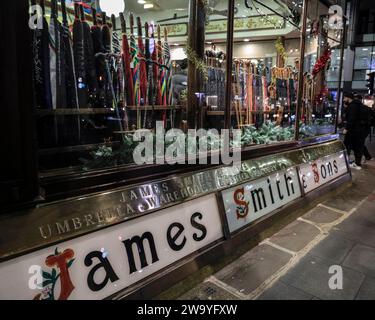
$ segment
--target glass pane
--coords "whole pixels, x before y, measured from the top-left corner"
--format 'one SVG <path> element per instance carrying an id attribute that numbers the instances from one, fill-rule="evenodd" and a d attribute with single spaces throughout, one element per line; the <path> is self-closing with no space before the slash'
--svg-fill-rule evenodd
<path id="1" fill-rule="evenodd" d="M 37 111 L 39 158 L 40 170 L 44 176 L 62 173 L 77 172 L 106 167 L 124 165 L 132 162 L 132 151 L 135 145 L 131 134 L 137 129 L 153 130 L 157 121 L 162 121 L 166 128 L 179 127 L 185 116 L 187 77 L 186 56 L 183 49 L 187 41 L 189 14 L 188 7 L 189 1 L 182 0 L 176 1 L 101 0 L 78 2 L 67 0 L 55 0 L 51 1 L 37 1 L 44 18 L 43 28 L 35 28 L 33 36 L 35 103 Z M 119 16 L 124 10 L 124 20 Z"/>
<path id="2" fill-rule="evenodd" d="M 269 1 L 250 1 L 236 2 L 237 12 L 235 18 L 233 75 L 232 98 L 232 126 L 242 128 L 244 133 L 243 142 L 248 146 L 286 142 L 294 139 L 300 47 L 301 1 Z"/>
<path id="3" fill-rule="evenodd" d="M 337 113 L 336 111 L 337 105 L 340 69 L 342 28 L 331 25 L 328 8 L 321 2 L 317 0 L 309 1 L 308 16 L 307 38 L 305 59 L 302 122 L 300 138 L 307 138 L 315 136 L 334 133 Z"/>

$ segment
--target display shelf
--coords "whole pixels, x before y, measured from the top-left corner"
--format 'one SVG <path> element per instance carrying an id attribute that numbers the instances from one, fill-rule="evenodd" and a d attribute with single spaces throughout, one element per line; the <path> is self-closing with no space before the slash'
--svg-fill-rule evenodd
<path id="1" fill-rule="evenodd" d="M 224 116 L 225 112 L 226 111 L 221 110 L 213 111 L 214 110 L 210 110 L 208 111 L 207 112 L 207 116 Z M 272 111 L 268 111 L 258 110 L 256 111 L 250 111 L 251 114 L 269 114 L 276 113 L 278 112 L 274 110 Z M 241 110 L 242 115 L 246 115 L 247 114 L 247 110 L 243 110 L 242 112 Z M 233 111 L 231 113 L 232 116 L 235 116 L 237 112 Z"/>
<path id="2" fill-rule="evenodd" d="M 90 144 L 71 146 L 64 147 L 50 148 L 41 149 L 37 152 L 42 156 L 51 155 L 67 153 L 75 152 L 90 151 L 97 150 L 99 147 L 104 146 L 113 146 L 120 143 L 118 142 L 109 142 L 105 143 L 102 143 Z"/>
<path id="3" fill-rule="evenodd" d="M 141 110 L 142 111 L 152 111 L 152 110 L 156 111 L 173 110 L 181 109 L 184 107 L 182 106 L 156 106 L 148 105 L 146 106 L 131 106 L 127 107 L 128 110 L 133 111 Z"/>
<path id="4" fill-rule="evenodd" d="M 108 114 L 112 114 L 116 113 L 116 110 L 112 108 L 83 108 L 79 109 L 65 108 L 58 108 L 60 109 L 48 110 L 40 110 L 42 109 L 37 110 L 37 115 L 41 117 L 48 116 L 60 116 L 81 115 L 89 115 Z M 128 110 L 133 111 L 141 110 L 144 111 L 153 111 L 151 110 L 158 111 L 171 110 L 175 110 L 183 108 L 182 106 L 152 106 L 148 105 L 146 106 L 131 106 L 127 107 Z"/>
<path id="5" fill-rule="evenodd" d="M 105 108 L 84 108 L 80 109 L 60 108 L 62 109 L 48 110 L 37 110 L 37 115 L 41 117 L 53 115 L 54 116 L 61 116 L 80 115 L 87 115 L 108 114 L 113 114 L 117 111 L 115 109 Z"/>

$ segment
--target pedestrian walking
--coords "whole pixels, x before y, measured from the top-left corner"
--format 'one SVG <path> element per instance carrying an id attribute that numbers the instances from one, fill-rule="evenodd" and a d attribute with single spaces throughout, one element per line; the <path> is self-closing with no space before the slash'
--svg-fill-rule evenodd
<path id="1" fill-rule="evenodd" d="M 368 119 L 366 119 L 367 114 L 364 108 L 367 108 L 351 93 L 346 93 L 344 96 L 344 103 L 346 106 L 346 125 L 344 130 L 345 140 L 345 144 L 347 148 L 349 155 L 352 149 L 355 155 L 355 162 L 350 166 L 356 170 L 362 170 L 362 158 L 364 154 L 364 149 L 366 137 L 368 136 Z"/>

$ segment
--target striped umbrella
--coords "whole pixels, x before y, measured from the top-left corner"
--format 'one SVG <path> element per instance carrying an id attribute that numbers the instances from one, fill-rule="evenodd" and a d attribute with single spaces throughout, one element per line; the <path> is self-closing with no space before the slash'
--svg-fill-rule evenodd
<path id="1" fill-rule="evenodd" d="M 168 32 L 166 26 L 164 30 L 164 35 L 165 39 L 163 48 L 164 50 L 164 63 L 167 69 L 166 84 L 166 91 L 165 89 L 166 99 L 167 105 L 172 105 L 173 90 L 172 89 L 172 77 L 173 75 L 172 70 L 173 72 L 172 64 L 170 48 L 168 41 Z"/>
<path id="2" fill-rule="evenodd" d="M 121 52 L 121 48 L 120 37 L 117 31 L 115 14 L 111 16 L 112 28 L 112 52 L 114 55 L 111 59 L 111 63 L 112 81 L 114 88 L 116 96 L 117 101 L 121 101 L 121 88 L 119 76 L 119 70 L 121 59 L 120 60 Z"/>
<path id="3" fill-rule="evenodd" d="M 163 66 L 163 51 L 161 37 L 161 32 L 160 25 L 158 25 L 157 30 L 158 36 L 158 40 L 156 46 L 157 56 L 159 67 L 158 83 L 157 88 L 157 105 L 166 105 L 163 102 L 162 84 L 164 80 L 165 76 L 165 69 Z M 163 119 L 164 121 L 167 119 Z"/>

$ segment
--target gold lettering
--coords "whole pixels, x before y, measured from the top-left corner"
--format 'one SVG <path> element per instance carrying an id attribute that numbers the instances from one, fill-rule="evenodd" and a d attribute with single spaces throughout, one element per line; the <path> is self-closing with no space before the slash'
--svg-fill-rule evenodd
<path id="1" fill-rule="evenodd" d="M 90 213 L 89 215 L 85 215 L 84 217 L 86 224 L 87 228 L 88 227 L 92 225 L 95 225 L 95 222 L 93 222 L 93 217 Z"/>
<path id="2" fill-rule="evenodd" d="M 57 222 L 56 225 L 57 229 L 59 234 L 62 234 L 70 232 L 70 228 L 68 220 L 66 220 L 62 223 L 64 224 L 62 226 L 61 223 Z"/>
<path id="3" fill-rule="evenodd" d="M 75 230 L 77 230 L 81 229 L 82 225 L 80 218 L 73 218 L 72 220 Z"/>
<path id="4" fill-rule="evenodd" d="M 46 239 L 50 237 L 51 237 L 52 233 L 51 228 L 49 224 L 47 224 L 47 226 L 49 233 L 48 235 L 44 233 L 43 228 L 43 226 L 39 227 L 40 233 L 42 237 L 42 238 Z"/>
<path id="5" fill-rule="evenodd" d="M 133 189 L 131 192 L 131 201 L 138 200 L 138 196 L 137 195 L 134 191 Z"/>

